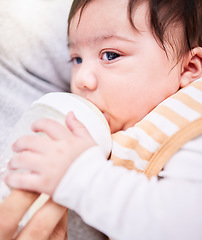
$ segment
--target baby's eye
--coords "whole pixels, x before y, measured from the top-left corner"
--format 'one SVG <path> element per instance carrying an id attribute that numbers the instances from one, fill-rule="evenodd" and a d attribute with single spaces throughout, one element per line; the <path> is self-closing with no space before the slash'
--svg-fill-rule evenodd
<path id="1" fill-rule="evenodd" d="M 82 58 L 78 57 L 73 57 L 71 60 L 71 62 L 74 64 L 72 65 L 77 65 L 82 63 Z"/>
<path id="2" fill-rule="evenodd" d="M 106 61 L 110 61 L 114 60 L 119 57 L 120 57 L 120 54 L 113 52 L 105 52 L 104 54 L 103 52 L 102 59 L 102 60 Z"/>

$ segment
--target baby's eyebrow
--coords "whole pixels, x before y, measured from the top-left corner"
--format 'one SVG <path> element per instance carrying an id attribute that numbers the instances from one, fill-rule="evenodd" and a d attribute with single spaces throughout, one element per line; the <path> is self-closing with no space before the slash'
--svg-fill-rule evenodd
<path id="1" fill-rule="evenodd" d="M 122 41 L 126 41 L 129 42 L 134 43 L 134 40 L 129 39 L 123 36 L 121 36 L 114 34 L 110 34 L 112 35 L 103 35 L 97 36 L 93 38 L 85 40 L 77 41 L 73 42 L 75 41 L 69 41 L 68 44 L 68 48 L 73 48 L 79 45 L 94 45 L 100 42 L 106 41 L 111 39 L 115 40 L 114 39 Z"/>

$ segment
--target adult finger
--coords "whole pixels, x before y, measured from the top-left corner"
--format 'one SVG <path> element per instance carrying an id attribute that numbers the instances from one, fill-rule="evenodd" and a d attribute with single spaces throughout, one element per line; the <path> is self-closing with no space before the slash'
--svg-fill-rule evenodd
<path id="1" fill-rule="evenodd" d="M 41 119 L 39 120 L 38 120 L 32 124 L 32 130 L 35 132 L 42 132 L 46 134 L 51 138 L 54 140 L 59 140 L 65 138 L 70 131 L 66 127 L 59 123 L 51 119 Z"/>
<path id="2" fill-rule="evenodd" d="M 65 213 L 59 222 L 58 223 L 50 237 L 49 240 L 67 240 L 67 209 Z"/>
<path id="3" fill-rule="evenodd" d="M 39 195 L 35 193 L 27 192 L 22 191 L 14 189 L 11 193 L 0 205 L 0 230 L 1 228 L 0 235 L 0 240 L 10 240 L 17 230 L 18 229 L 18 225 L 20 221 L 28 209 L 37 198 Z"/>
<path id="4" fill-rule="evenodd" d="M 60 220 L 64 214 L 66 210 L 67 209 L 55 203 L 50 199 L 33 215 L 33 216 L 26 226 L 24 227 L 17 237 L 16 240 L 45 240 L 49 239 L 49 238 Z"/>

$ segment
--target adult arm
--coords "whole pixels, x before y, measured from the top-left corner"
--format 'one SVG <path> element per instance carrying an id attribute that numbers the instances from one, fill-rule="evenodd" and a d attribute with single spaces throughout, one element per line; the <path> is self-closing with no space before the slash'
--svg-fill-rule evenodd
<path id="1" fill-rule="evenodd" d="M 22 218 L 34 201 L 38 198 L 38 194 L 21 191 L 17 190 L 13 190 L 9 196 L 0 204 L 0 240 L 8 240 L 13 239 L 14 235 L 16 240 L 32 239 L 43 240 L 48 239 L 60 240 L 64 240 L 67 233 L 66 231 L 67 227 L 67 212 L 65 208 L 55 204 L 52 200 L 48 200 L 39 210 L 32 218 L 29 222 L 22 230 L 18 235 L 14 234 L 17 232 L 19 223 Z"/>

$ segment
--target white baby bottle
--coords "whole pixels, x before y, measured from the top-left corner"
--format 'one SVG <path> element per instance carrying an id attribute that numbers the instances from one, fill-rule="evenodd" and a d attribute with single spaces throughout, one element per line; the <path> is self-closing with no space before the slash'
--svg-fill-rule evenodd
<path id="1" fill-rule="evenodd" d="M 6 150 L 1 156 L 0 162 L 6 163 L 12 157 L 13 153 L 11 149 L 11 145 L 20 137 L 24 135 L 31 134 L 37 134 L 31 131 L 30 127 L 33 122 L 41 118 L 50 118 L 57 121 L 65 126 L 65 118 L 68 112 L 73 111 L 77 119 L 83 123 L 95 141 L 100 147 L 107 158 L 108 158 L 111 151 L 112 144 L 110 130 L 109 126 L 104 116 L 101 112 L 97 107 L 87 100 L 74 94 L 62 92 L 54 92 L 52 93 L 48 93 L 32 103 L 31 107 L 25 112 L 15 126 L 11 136 Z M 2 166 L 0 174 L 5 170 L 5 164 Z"/>

